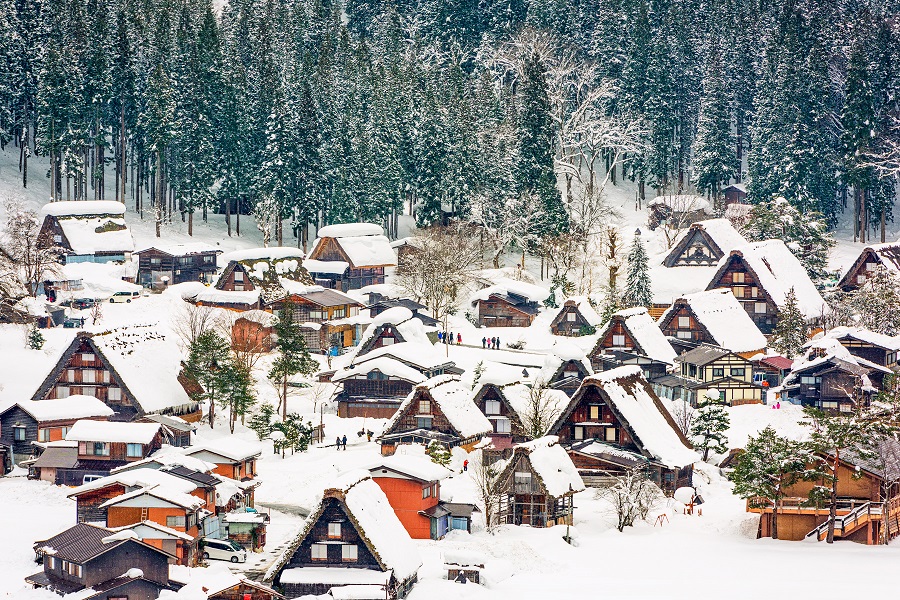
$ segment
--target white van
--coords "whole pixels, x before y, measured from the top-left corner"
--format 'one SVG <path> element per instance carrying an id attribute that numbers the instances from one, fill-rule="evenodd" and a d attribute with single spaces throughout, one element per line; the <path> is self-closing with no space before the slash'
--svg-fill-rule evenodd
<path id="1" fill-rule="evenodd" d="M 114 293 L 112 297 L 108 300 L 112 303 L 130 303 L 132 300 L 140 297 L 140 292 L 127 292 L 123 291 Z"/>
<path id="2" fill-rule="evenodd" d="M 204 560 L 214 559 L 221 560 L 228 560 L 233 563 L 242 563 L 247 561 L 247 551 L 239 543 L 229 540 L 224 540 L 204 539 L 203 556 Z"/>

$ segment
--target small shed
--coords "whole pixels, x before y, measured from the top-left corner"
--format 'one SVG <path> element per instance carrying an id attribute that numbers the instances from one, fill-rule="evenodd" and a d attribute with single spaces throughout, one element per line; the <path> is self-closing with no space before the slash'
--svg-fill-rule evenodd
<path id="1" fill-rule="evenodd" d="M 264 547 L 266 543 L 266 528 L 271 519 L 268 514 L 258 512 L 254 509 L 225 513 L 220 516 L 227 530 L 228 539 L 238 542 L 251 551 L 255 551 Z"/>
<path id="2" fill-rule="evenodd" d="M 461 577 L 472 583 L 481 584 L 481 574 L 485 568 L 486 560 L 484 556 L 478 553 L 456 550 L 445 550 L 443 553 L 443 561 L 444 567 L 447 571 L 447 579 L 451 581 L 460 581 Z"/>

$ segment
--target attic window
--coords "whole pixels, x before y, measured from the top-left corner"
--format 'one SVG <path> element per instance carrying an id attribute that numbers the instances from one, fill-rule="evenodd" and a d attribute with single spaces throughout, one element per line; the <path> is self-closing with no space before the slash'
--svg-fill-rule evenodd
<path id="1" fill-rule="evenodd" d="M 686 316 L 679 316 L 678 319 L 678 327 L 681 328 L 690 328 L 690 317 Z"/>
<path id="2" fill-rule="evenodd" d="M 567 314 L 566 319 L 567 321 L 571 322 L 575 322 L 576 318 L 576 314 L 571 312 Z"/>
<path id="3" fill-rule="evenodd" d="M 732 273 L 732 282 L 735 283 L 744 283 L 744 275 L 746 275 L 742 272 L 736 272 Z"/>
<path id="4" fill-rule="evenodd" d="M 244 280 L 244 273 L 241 271 L 236 271 L 238 270 L 234 271 L 234 282 L 243 282 Z"/>
<path id="5" fill-rule="evenodd" d="M 357 562 L 358 558 L 358 550 L 357 545 L 354 544 L 342 545 L 342 562 Z"/>
<path id="6" fill-rule="evenodd" d="M 488 415 L 500 415 L 500 402 L 496 400 L 488 400 L 485 404 L 485 413 Z"/>
<path id="7" fill-rule="evenodd" d="M 431 404 L 429 400 L 421 400 L 419 402 L 418 409 L 420 414 L 427 414 L 431 413 Z"/>
<path id="8" fill-rule="evenodd" d="M 626 342 L 625 341 L 625 335 L 613 335 L 612 340 L 613 346 L 618 347 L 624 347 Z"/>
<path id="9" fill-rule="evenodd" d="M 328 557 L 327 548 L 329 547 L 325 544 L 316 544 L 311 544 L 311 561 L 326 561 Z"/>
<path id="10" fill-rule="evenodd" d="M 329 522 L 328 525 L 328 537 L 333 539 L 337 538 L 338 540 L 341 536 L 341 523 L 337 522 Z"/>

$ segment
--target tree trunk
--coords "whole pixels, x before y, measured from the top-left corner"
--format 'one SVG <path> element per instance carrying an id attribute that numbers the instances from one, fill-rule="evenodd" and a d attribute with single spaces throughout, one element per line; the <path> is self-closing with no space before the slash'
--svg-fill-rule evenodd
<path id="1" fill-rule="evenodd" d="M 209 419 L 210 428 L 214 430 L 215 408 L 215 403 L 214 398 L 211 397 L 210 400 Z"/>
<path id="2" fill-rule="evenodd" d="M 826 542 L 830 544 L 834 543 L 834 537 L 836 517 L 837 490 L 838 484 L 839 457 L 836 455 L 831 489 L 829 501 L 829 518 Z"/>
<path id="3" fill-rule="evenodd" d="M 230 196 L 225 199 L 225 217 L 227 228 L 227 233 L 230 238 L 232 234 L 231 227 L 231 200 Z"/>
<path id="4" fill-rule="evenodd" d="M 778 509 L 778 502 L 777 498 L 773 504 L 773 510 L 771 523 L 771 527 L 772 539 L 778 539 L 777 521 Z"/>
<path id="5" fill-rule="evenodd" d="M 193 235 L 193 211 L 188 212 L 188 235 L 191 236 Z"/>
<path id="6" fill-rule="evenodd" d="M 283 376 L 282 387 L 282 393 L 283 397 L 282 406 L 282 419 L 285 423 L 287 419 L 287 396 L 288 378 L 286 374 Z"/>

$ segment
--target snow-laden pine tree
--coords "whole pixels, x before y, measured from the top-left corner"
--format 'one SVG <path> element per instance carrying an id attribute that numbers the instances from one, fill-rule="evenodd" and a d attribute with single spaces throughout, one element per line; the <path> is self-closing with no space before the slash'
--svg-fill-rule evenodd
<path id="1" fill-rule="evenodd" d="M 803 346 L 808 340 L 808 327 L 805 319 L 799 308 L 793 286 L 786 295 L 784 304 L 779 310 L 777 316 L 778 320 L 769 344 L 785 357 L 792 358 L 798 354 Z"/>
<path id="2" fill-rule="evenodd" d="M 624 298 L 625 304 L 630 307 L 637 307 L 641 306 L 649 308 L 652 304 L 653 297 L 649 272 L 649 258 L 640 235 L 636 234 L 627 258 L 627 277 Z"/>
<path id="3" fill-rule="evenodd" d="M 724 401 L 720 399 L 718 391 L 712 388 L 705 391 L 698 401 L 698 407 L 694 417 L 691 433 L 694 439 L 694 447 L 702 452 L 702 460 L 706 461 L 709 457 L 710 452 L 723 453 L 728 450 L 728 440 L 727 433 L 730 426 L 730 421 Z"/>
<path id="4" fill-rule="evenodd" d="M 882 265 L 878 265 L 874 270 L 869 272 L 866 283 L 855 293 L 851 301 L 859 320 L 859 325 L 876 332 L 888 335 L 897 335 L 900 331 L 900 286 L 895 276 Z"/>
<path id="5" fill-rule="evenodd" d="M 717 38 L 708 51 L 709 55 L 703 82 L 703 90 L 696 136 L 692 150 L 693 179 L 698 190 L 718 199 L 722 188 L 735 174 L 735 156 L 730 103 L 724 79 L 719 44 Z"/>

